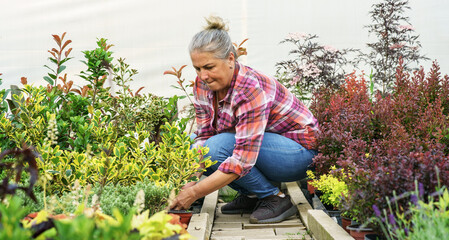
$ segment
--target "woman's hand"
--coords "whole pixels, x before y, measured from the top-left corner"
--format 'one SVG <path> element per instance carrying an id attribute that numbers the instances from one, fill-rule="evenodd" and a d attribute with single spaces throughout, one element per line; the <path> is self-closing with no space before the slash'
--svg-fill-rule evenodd
<path id="1" fill-rule="evenodd" d="M 207 195 L 208 194 L 225 186 L 234 180 L 238 178 L 238 175 L 233 173 L 224 173 L 218 170 L 206 178 L 196 184 L 192 186 L 184 187 L 180 192 L 176 198 L 172 201 L 170 205 L 170 209 L 178 210 L 190 208 L 191 204 L 196 200 Z"/>
<path id="2" fill-rule="evenodd" d="M 178 210 L 189 209 L 192 203 L 200 197 L 197 197 L 193 186 L 188 187 L 187 183 L 179 193 L 177 197 L 172 201 L 170 205 L 170 209 Z"/>

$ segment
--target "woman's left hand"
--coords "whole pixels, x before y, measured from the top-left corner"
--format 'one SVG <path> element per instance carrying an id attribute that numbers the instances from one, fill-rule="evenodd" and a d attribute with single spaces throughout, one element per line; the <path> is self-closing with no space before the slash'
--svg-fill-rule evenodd
<path id="1" fill-rule="evenodd" d="M 198 198 L 195 193 L 194 188 L 193 186 L 184 189 L 180 191 L 177 197 L 172 201 L 170 205 L 170 209 L 178 210 L 189 209 L 191 205 L 194 201 L 198 199 Z"/>

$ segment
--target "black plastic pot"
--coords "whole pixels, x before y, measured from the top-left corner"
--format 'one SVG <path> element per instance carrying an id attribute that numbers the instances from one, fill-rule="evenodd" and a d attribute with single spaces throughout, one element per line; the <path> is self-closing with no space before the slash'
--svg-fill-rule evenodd
<path id="1" fill-rule="evenodd" d="M 365 240 L 379 240 L 382 238 L 377 234 L 366 234 L 365 236 Z"/>
<path id="2" fill-rule="evenodd" d="M 179 236 L 181 236 L 179 234 L 175 234 L 175 235 L 165 238 L 161 239 L 164 240 L 179 240 Z"/>
<path id="3" fill-rule="evenodd" d="M 31 229 L 33 233 L 32 237 L 33 239 L 36 238 L 44 232 L 54 227 L 55 227 L 54 223 L 52 219 L 48 219 L 50 220 L 45 221 L 31 227 Z"/>

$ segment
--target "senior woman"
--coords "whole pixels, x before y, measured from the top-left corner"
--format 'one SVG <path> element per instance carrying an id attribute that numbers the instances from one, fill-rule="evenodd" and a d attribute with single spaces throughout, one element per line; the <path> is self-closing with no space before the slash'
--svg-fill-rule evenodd
<path id="1" fill-rule="evenodd" d="M 318 123 L 306 106 L 276 80 L 236 61 L 236 53 L 223 20 L 218 17 L 208 17 L 207 27 L 193 37 L 189 47 L 191 61 L 197 73 L 197 77 L 194 86 L 194 104 L 196 113 L 197 129 L 194 147 L 200 145 L 209 147 L 208 157 L 218 162 L 203 172 L 207 177 L 195 184 L 187 184 L 170 205 L 171 209 L 187 209 L 197 199 L 228 185 L 239 192 L 239 197 L 221 208 L 222 213 L 227 214 L 246 212 L 251 214 L 250 223 L 273 223 L 282 221 L 297 213 L 297 207 L 293 205 L 289 196 L 283 193 L 273 183 L 299 180 L 305 177 L 307 167 L 316 153 L 315 146 Z"/>

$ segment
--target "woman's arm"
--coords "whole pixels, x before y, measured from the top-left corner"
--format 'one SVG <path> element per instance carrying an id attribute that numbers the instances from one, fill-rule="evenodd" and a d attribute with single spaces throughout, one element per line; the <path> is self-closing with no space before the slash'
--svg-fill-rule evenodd
<path id="1" fill-rule="evenodd" d="M 170 209 L 180 210 L 181 209 L 188 209 L 194 201 L 211 193 L 225 186 L 233 181 L 239 177 L 237 174 L 231 173 L 224 173 L 218 170 L 192 187 L 190 187 L 182 190 L 175 199 L 174 199 L 170 205 Z"/>

